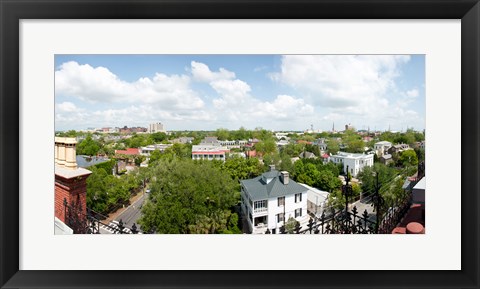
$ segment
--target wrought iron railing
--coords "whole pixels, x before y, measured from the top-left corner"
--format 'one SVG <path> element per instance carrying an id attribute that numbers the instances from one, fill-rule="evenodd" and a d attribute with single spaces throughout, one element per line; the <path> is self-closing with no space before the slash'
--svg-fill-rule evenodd
<path id="1" fill-rule="evenodd" d="M 152 232 L 141 232 L 135 223 L 130 227 L 125 226 L 125 225 L 121 219 L 117 222 L 108 224 L 104 223 L 97 218 L 99 214 L 88 208 L 83 210 L 81 203 L 75 203 L 73 202 L 69 204 L 65 198 L 63 203 L 64 207 L 65 219 L 65 224 L 73 230 L 74 234 L 101 234 L 101 228 L 107 232 L 114 234 L 131 234 L 154 233 Z"/>

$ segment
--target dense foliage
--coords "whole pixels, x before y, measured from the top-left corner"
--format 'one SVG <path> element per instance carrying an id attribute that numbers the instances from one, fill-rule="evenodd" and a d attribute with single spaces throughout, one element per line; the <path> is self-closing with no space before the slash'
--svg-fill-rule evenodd
<path id="1" fill-rule="evenodd" d="M 193 233 L 239 233 L 236 222 L 239 216 L 231 212 L 231 208 L 239 202 L 239 192 L 237 188 L 237 184 L 226 171 L 222 170 L 212 162 L 193 162 L 189 160 L 171 159 L 160 159 L 152 169 L 152 178 L 150 182 L 151 195 L 142 208 L 142 217 L 139 221 L 144 231 L 154 230 L 159 233 L 172 233 L 176 234 Z"/>
<path id="2" fill-rule="evenodd" d="M 121 205 L 128 204 L 132 193 L 136 193 L 136 191 L 143 182 L 138 173 L 133 173 L 120 176 L 114 176 L 109 169 L 109 171 L 105 170 L 106 165 L 108 162 L 88 168 L 93 172 L 87 179 L 87 206 L 94 211 L 105 215 L 116 209 Z"/>

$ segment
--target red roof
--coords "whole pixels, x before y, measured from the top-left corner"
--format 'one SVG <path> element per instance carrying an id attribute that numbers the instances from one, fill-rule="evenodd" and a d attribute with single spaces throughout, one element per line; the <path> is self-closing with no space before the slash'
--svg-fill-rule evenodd
<path id="1" fill-rule="evenodd" d="M 139 153 L 139 152 L 138 148 L 129 148 L 126 150 L 115 150 L 115 154 L 119 154 L 132 155 L 138 155 Z"/>
<path id="2" fill-rule="evenodd" d="M 195 155 L 221 155 L 225 154 L 225 151 L 193 151 L 192 154 Z"/>
<path id="3" fill-rule="evenodd" d="M 297 143 L 300 144 L 312 144 L 312 142 L 304 140 L 297 140 Z"/>
<path id="4" fill-rule="evenodd" d="M 329 155 L 327 154 L 323 154 L 322 157 L 325 158 L 329 158 Z"/>

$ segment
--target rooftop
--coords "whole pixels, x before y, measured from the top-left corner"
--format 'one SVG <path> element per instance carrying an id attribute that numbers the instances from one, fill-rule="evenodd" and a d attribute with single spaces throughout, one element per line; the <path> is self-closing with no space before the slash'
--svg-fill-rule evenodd
<path id="1" fill-rule="evenodd" d="M 241 181 L 242 186 L 244 187 L 249 194 L 252 200 L 263 200 L 271 198 L 274 198 L 301 193 L 308 191 L 308 189 L 301 185 L 290 179 L 287 184 L 284 184 L 281 179 L 281 172 L 276 170 L 272 170 L 255 178 Z M 270 180 L 267 182 L 264 180 Z"/>
<path id="2" fill-rule="evenodd" d="M 349 158 L 362 158 L 370 156 L 373 157 L 373 155 L 365 154 L 355 153 L 339 152 L 335 155 L 332 155 L 332 157 Z"/>

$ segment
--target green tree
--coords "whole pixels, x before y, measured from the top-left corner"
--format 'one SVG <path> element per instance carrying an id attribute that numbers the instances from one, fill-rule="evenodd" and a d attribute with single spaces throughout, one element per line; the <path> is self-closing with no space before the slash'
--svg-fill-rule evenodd
<path id="1" fill-rule="evenodd" d="M 215 135 L 217 136 L 218 140 L 229 140 L 230 134 L 228 130 L 223 128 L 219 128 L 218 130 L 217 128 Z"/>
<path id="2" fill-rule="evenodd" d="M 228 223 L 230 208 L 239 201 L 238 185 L 227 172 L 209 162 L 193 162 L 189 160 L 173 159 L 175 160 L 160 160 L 152 169 L 152 179 L 150 183 L 151 192 L 148 200 L 142 208 L 142 217 L 139 222 L 143 230 L 147 231 L 154 229 L 159 233 L 172 233 L 177 234 L 197 232 L 206 233 L 220 233 L 225 230 L 224 224 Z"/>
<path id="3" fill-rule="evenodd" d="M 290 217 L 285 224 L 285 231 L 289 234 L 293 234 L 294 231 L 296 226 L 297 222 L 293 217 Z"/>
<path id="4" fill-rule="evenodd" d="M 87 155 L 92 156 L 97 155 L 98 151 L 100 150 L 100 146 L 98 142 L 94 140 L 93 139 L 91 134 L 88 134 L 86 138 L 79 143 L 76 148 L 77 154 L 78 155 Z"/>
<path id="5" fill-rule="evenodd" d="M 158 143 L 159 143 L 167 139 L 167 135 L 165 133 L 161 132 L 158 132 L 151 134 L 150 138 L 151 137 L 153 141 L 153 142 Z"/>
<path id="6" fill-rule="evenodd" d="M 222 168 L 230 175 L 233 180 L 242 180 L 252 178 L 257 176 L 261 174 L 263 170 L 263 168 L 261 164 L 257 158 L 250 158 L 248 159 L 236 156 L 227 159 L 223 164 L 222 162 Z"/>
<path id="7" fill-rule="evenodd" d="M 263 156 L 277 152 L 277 148 L 274 139 L 270 138 L 262 141 L 259 141 L 255 146 L 256 151 L 263 155 Z"/>
<path id="8" fill-rule="evenodd" d="M 290 172 L 288 173 L 292 173 L 294 170 L 294 166 L 291 160 L 290 156 L 289 156 L 286 154 L 281 154 L 280 161 L 280 170 Z"/>
<path id="9" fill-rule="evenodd" d="M 399 171 L 395 168 L 389 167 L 380 163 L 375 163 L 373 167 L 364 167 L 362 171 L 358 174 L 358 178 L 362 183 L 361 187 L 364 194 L 369 195 L 375 192 L 376 180 L 377 179 L 376 175 L 378 174 L 378 182 L 381 187 L 383 187 L 389 184 L 399 175 L 403 175 L 401 171 Z"/>
<path id="10" fill-rule="evenodd" d="M 339 143 L 336 139 L 332 138 L 326 140 L 327 148 L 327 152 L 331 154 L 336 154 L 339 150 Z"/>
<path id="11" fill-rule="evenodd" d="M 320 188 L 320 189 L 328 192 L 332 192 L 340 188 L 342 184 L 339 178 L 335 176 L 334 176 L 332 172 L 328 170 L 324 170 L 319 172 L 318 177 L 315 181 L 315 187 Z"/>
<path id="12" fill-rule="evenodd" d="M 404 167 L 411 166 L 417 166 L 418 164 L 418 160 L 417 155 L 414 150 L 406 150 L 402 152 L 401 151 L 398 162 L 399 164 L 400 165 Z"/>

